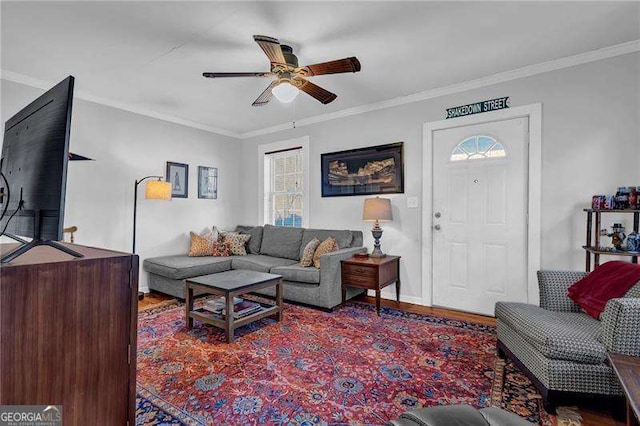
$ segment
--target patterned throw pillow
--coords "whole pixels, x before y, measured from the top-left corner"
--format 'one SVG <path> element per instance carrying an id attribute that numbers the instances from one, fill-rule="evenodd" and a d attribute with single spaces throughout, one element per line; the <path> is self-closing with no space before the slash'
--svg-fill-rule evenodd
<path id="1" fill-rule="evenodd" d="M 251 236 L 246 234 L 241 234 L 234 232 L 222 232 L 223 239 L 222 241 L 229 244 L 229 251 L 231 255 L 238 255 L 243 256 L 247 255 L 245 244 L 250 240 Z"/>
<path id="2" fill-rule="evenodd" d="M 210 239 L 212 242 L 213 243 L 217 242 L 221 240 L 221 237 L 220 232 L 216 226 L 212 226 L 212 230 L 205 236 Z"/>
<path id="3" fill-rule="evenodd" d="M 338 246 L 335 238 L 329 237 L 320 243 L 314 254 L 313 259 L 313 263 L 316 269 L 320 269 L 320 256 L 338 250 Z"/>
<path id="4" fill-rule="evenodd" d="M 190 248 L 188 256 L 193 257 L 211 256 L 213 248 L 212 242 L 207 237 L 199 235 L 193 232 L 190 232 Z"/>
<path id="5" fill-rule="evenodd" d="M 212 256 L 219 257 L 226 257 L 230 255 L 230 244 L 227 242 L 215 242 L 213 245 L 212 252 Z"/>
<path id="6" fill-rule="evenodd" d="M 300 262 L 303 267 L 309 267 L 313 265 L 313 261 L 316 250 L 321 242 L 317 237 L 312 240 L 305 246 L 302 257 Z"/>

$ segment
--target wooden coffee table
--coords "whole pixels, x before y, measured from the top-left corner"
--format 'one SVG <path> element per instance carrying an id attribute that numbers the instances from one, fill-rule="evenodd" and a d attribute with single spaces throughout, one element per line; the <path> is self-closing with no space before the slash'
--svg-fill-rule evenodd
<path id="1" fill-rule="evenodd" d="M 631 356 L 609 353 L 608 356 L 610 363 L 614 370 L 622 387 L 627 403 L 627 423 L 628 426 L 640 424 L 640 358 Z"/>
<path id="2" fill-rule="evenodd" d="M 246 270 L 232 270 L 214 274 L 191 278 L 186 281 L 186 325 L 188 330 L 193 327 L 193 320 L 196 319 L 202 322 L 225 330 L 227 343 L 233 342 L 235 329 L 269 316 L 275 316 L 277 321 L 282 321 L 283 317 L 282 288 L 282 276 L 278 275 Z M 204 310 L 194 310 L 193 295 L 195 287 L 206 293 L 225 297 L 226 313 L 233 312 L 233 301 L 236 296 L 272 286 L 276 286 L 276 298 L 274 306 L 261 303 L 262 309 L 252 314 L 236 319 L 233 314 L 223 317 Z"/>

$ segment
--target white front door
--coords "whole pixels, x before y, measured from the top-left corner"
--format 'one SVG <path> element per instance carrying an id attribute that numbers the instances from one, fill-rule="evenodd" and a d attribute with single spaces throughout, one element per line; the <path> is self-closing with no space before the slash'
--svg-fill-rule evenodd
<path id="1" fill-rule="evenodd" d="M 528 133 L 528 118 L 518 118 L 434 131 L 433 139 L 433 305 L 484 314 L 493 315 L 496 301 L 527 302 L 527 267 Z"/>

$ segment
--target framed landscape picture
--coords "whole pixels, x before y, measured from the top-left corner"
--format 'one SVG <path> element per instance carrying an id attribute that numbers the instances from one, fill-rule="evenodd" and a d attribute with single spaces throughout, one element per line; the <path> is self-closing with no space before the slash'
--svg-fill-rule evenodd
<path id="1" fill-rule="evenodd" d="M 187 164 L 171 162 L 167 162 L 166 167 L 166 181 L 171 183 L 172 191 L 172 198 L 188 198 L 188 170 L 189 166 Z"/>
<path id="2" fill-rule="evenodd" d="M 362 195 L 397 193 L 404 193 L 403 158 L 403 141 L 397 143 L 344 151 L 322 154 L 321 159 L 322 197 Z"/>
<path id="3" fill-rule="evenodd" d="M 205 199 L 217 199 L 217 191 L 218 169 L 214 167 L 198 166 L 198 198 Z"/>

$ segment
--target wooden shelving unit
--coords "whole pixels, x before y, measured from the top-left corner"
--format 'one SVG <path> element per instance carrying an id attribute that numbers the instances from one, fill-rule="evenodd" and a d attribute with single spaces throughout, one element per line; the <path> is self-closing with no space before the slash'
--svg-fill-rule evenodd
<path id="1" fill-rule="evenodd" d="M 638 263 L 638 257 L 640 253 L 623 251 L 613 251 L 601 250 L 600 240 L 601 220 L 602 213 L 612 213 L 633 214 L 633 232 L 639 232 L 640 216 L 640 210 L 636 209 L 612 210 L 606 210 L 584 209 L 587 214 L 586 237 L 586 245 L 582 246 L 585 251 L 585 268 L 587 272 L 591 272 L 591 258 L 593 255 L 593 268 L 597 267 L 600 263 L 600 255 L 606 255 L 631 257 L 632 263 Z"/>

